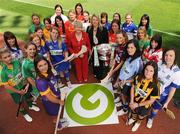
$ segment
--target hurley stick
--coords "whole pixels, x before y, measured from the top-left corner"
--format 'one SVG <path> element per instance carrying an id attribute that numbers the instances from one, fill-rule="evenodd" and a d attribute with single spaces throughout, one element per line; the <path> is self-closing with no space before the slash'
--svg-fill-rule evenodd
<path id="1" fill-rule="evenodd" d="M 175 116 L 173 112 L 167 108 L 163 108 L 163 110 L 168 116 L 170 118 L 174 120 L 175 118 Z M 161 103 L 160 102 L 156 100 L 157 103 L 162 107 L 163 107 Z"/>

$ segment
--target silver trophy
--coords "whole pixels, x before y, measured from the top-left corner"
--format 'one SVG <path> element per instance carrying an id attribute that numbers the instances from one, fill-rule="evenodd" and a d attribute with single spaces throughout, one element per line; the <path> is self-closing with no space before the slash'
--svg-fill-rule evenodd
<path id="1" fill-rule="evenodd" d="M 105 44 L 101 44 L 99 45 L 95 47 L 97 47 L 97 51 L 99 55 L 99 59 L 103 61 L 108 61 L 110 59 L 111 51 L 111 45 L 109 44 L 103 43 Z"/>

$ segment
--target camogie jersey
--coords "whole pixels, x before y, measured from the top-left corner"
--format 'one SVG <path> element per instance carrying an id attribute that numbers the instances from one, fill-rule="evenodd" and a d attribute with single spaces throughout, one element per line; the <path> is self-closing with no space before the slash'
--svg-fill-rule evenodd
<path id="1" fill-rule="evenodd" d="M 26 57 L 23 61 L 22 66 L 22 73 L 24 78 L 28 78 L 29 77 L 33 79 L 34 81 L 36 77 L 35 67 L 34 66 L 34 62 L 31 60 L 27 58 Z"/>
<path id="2" fill-rule="evenodd" d="M 134 38 L 134 35 L 135 37 L 137 33 L 137 29 L 138 29 L 136 25 L 132 22 L 131 24 L 124 23 L 122 26 L 122 31 L 124 31 L 127 35 L 129 40 Z"/>
<path id="3" fill-rule="evenodd" d="M 2 83 L 14 87 L 16 89 L 21 90 L 24 86 L 26 81 L 25 80 L 22 75 L 21 64 L 18 60 L 15 60 L 11 62 L 11 65 L 13 66 L 8 66 L 4 64 L 1 72 L 1 77 Z M 10 93 L 15 93 L 12 91 L 7 89 L 7 92 Z"/>
<path id="4" fill-rule="evenodd" d="M 65 56 L 64 58 L 64 52 L 67 51 L 67 48 L 65 43 L 63 42 L 60 44 L 58 41 L 54 42 L 52 40 L 47 42 L 46 41 L 46 46 L 49 51 L 49 52 L 51 56 L 52 65 L 53 64 L 55 64 L 63 60 L 64 60 Z M 68 70 L 69 68 L 69 64 L 70 66 L 69 62 L 63 62 L 61 63 L 56 66 L 55 65 L 55 70 L 58 72 Z"/>
<path id="5" fill-rule="evenodd" d="M 147 35 L 150 37 L 154 36 L 153 35 L 153 31 L 151 26 L 149 25 L 148 29 L 147 30 Z"/>
<path id="6" fill-rule="evenodd" d="M 115 48 L 115 67 L 122 61 L 120 60 L 124 60 L 123 54 L 124 56 L 125 52 L 125 46 L 127 45 L 121 45 L 117 44 L 119 45 Z"/>
<path id="7" fill-rule="evenodd" d="M 138 81 L 138 77 L 140 76 L 136 76 L 136 78 L 134 80 L 134 89 L 135 87 L 134 92 L 135 90 L 134 96 L 134 100 L 136 103 L 140 103 L 146 101 L 146 100 L 150 100 L 151 98 L 158 99 L 159 97 L 159 91 L 158 87 L 156 83 L 153 83 L 153 79 L 148 80 L 144 79 L 143 79 L 140 81 Z M 148 108 L 150 106 L 148 105 L 144 107 Z"/>
<path id="8" fill-rule="evenodd" d="M 47 111 L 48 114 L 53 115 L 57 115 L 59 108 L 59 104 L 52 103 L 46 96 L 46 95 L 50 93 L 50 94 L 56 98 L 60 98 L 60 93 L 58 89 L 57 88 L 57 84 L 58 82 L 56 78 L 47 74 L 44 74 L 44 76 L 49 80 L 47 80 L 43 78 L 37 78 L 36 81 L 36 85 L 39 91 L 41 96 L 42 96 L 42 101 L 46 111 Z"/>
<path id="9" fill-rule="evenodd" d="M 14 61 L 14 59 L 17 60 L 17 59 L 21 61 L 23 60 L 23 54 L 22 50 L 18 49 L 15 47 L 11 47 L 11 51 L 10 49 L 11 55 L 13 59 Z M 6 48 L 7 48 L 7 47 L 6 46 Z"/>
<path id="10" fill-rule="evenodd" d="M 175 65 L 170 69 L 171 68 L 166 68 L 168 67 L 164 64 L 160 63 L 158 65 L 158 78 L 160 85 L 160 92 L 162 96 L 168 96 L 169 93 L 172 87 L 176 88 L 176 89 L 180 88 L 180 68 L 176 65 Z"/>
<path id="11" fill-rule="evenodd" d="M 1 72 L 3 67 L 1 61 L 0 63 L 0 86 L 4 84 L 2 84 L 1 76 Z"/>
<path id="12" fill-rule="evenodd" d="M 111 32 L 108 33 L 109 39 L 109 43 L 112 44 L 116 44 L 116 34 L 115 34 Z"/>
<path id="13" fill-rule="evenodd" d="M 142 61 L 141 57 L 138 57 L 131 62 L 130 63 L 131 57 L 129 57 L 124 63 L 120 71 L 119 78 L 121 80 L 129 80 L 131 79 L 139 73 L 142 69 L 143 64 Z M 127 84 L 130 85 L 130 83 Z"/>
<path id="14" fill-rule="evenodd" d="M 47 50 L 45 46 L 46 45 L 42 46 L 39 46 L 37 49 L 38 55 L 39 55 L 43 56 L 47 58 Z"/>
<path id="15" fill-rule="evenodd" d="M 30 78 L 34 80 L 36 79 L 36 74 L 35 70 L 34 63 L 33 61 L 27 58 L 23 60 L 22 67 L 22 72 L 23 76 L 25 79 Z M 39 93 L 36 87 L 32 86 L 32 90 L 33 89 L 31 93 L 35 95 L 35 96 L 39 96 Z"/>
<path id="16" fill-rule="evenodd" d="M 163 52 L 162 49 L 157 49 L 159 50 L 150 49 L 149 51 L 149 47 L 147 50 L 146 48 L 143 52 L 142 58 L 145 65 L 148 61 L 153 61 L 157 63 L 162 60 L 162 56 Z"/>
<path id="17" fill-rule="evenodd" d="M 142 51 L 150 46 L 150 40 L 146 39 L 148 40 L 138 40 L 138 44 L 141 51 Z"/>

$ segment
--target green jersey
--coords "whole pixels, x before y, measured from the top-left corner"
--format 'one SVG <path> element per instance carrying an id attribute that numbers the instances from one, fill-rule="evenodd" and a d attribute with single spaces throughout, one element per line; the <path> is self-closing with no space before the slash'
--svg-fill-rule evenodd
<path id="1" fill-rule="evenodd" d="M 30 78 L 34 80 L 35 82 L 36 78 L 36 74 L 35 70 L 34 63 L 33 61 L 27 58 L 25 58 L 22 63 L 22 72 L 23 76 L 25 79 Z M 39 93 L 36 87 L 32 86 L 33 91 L 31 92 L 36 96 L 40 95 L 39 94 Z"/>
<path id="2" fill-rule="evenodd" d="M 13 87 L 18 90 L 21 90 L 24 86 L 26 81 L 25 80 L 22 75 L 21 65 L 19 61 L 15 60 L 11 62 L 12 66 L 3 65 L 3 67 L 1 72 L 1 76 L 2 84 L 8 84 L 8 85 Z M 7 92 L 10 93 L 15 93 L 12 91 L 7 89 Z"/>
<path id="3" fill-rule="evenodd" d="M 33 79 L 34 81 L 36 77 L 35 67 L 34 66 L 34 62 L 31 60 L 27 58 L 25 58 L 22 63 L 22 73 L 24 78 L 28 78 L 29 77 Z"/>
<path id="4" fill-rule="evenodd" d="M 148 40 L 138 40 L 138 44 L 141 51 L 144 49 L 148 48 L 150 45 L 150 41 Z"/>
<path id="5" fill-rule="evenodd" d="M 40 26 L 35 26 L 33 23 L 30 27 L 28 31 L 30 35 L 31 34 L 36 32 L 35 31 L 36 27 L 41 27 L 43 29 L 44 29 L 44 25 L 41 23 L 38 25 Z"/>
<path id="6" fill-rule="evenodd" d="M 147 30 L 147 34 L 150 38 L 151 37 L 153 36 L 153 31 L 151 26 L 149 26 Z"/>

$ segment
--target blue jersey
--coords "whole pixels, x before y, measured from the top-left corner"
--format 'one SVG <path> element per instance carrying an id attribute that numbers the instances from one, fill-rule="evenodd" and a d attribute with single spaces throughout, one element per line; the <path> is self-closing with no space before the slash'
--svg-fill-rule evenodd
<path id="1" fill-rule="evenodd" d="M 38 49 L 38 54 L 42 56 L 47 57 L 47 51 L 48 51 L 45 45 L 43 46 L 39 46 Z"/>
<path id="2" fill-rule="evenodd" d="M 120 71 L 119 78 L 121 80 L 129 80 L 131 79 L 139 73 L 142 69 L 143 63 L 141 57 L 139 57 L 135 59 L 131 62 L 130 63 L 131 58 L 131 57 L 127 59 L 124 63 Z"/>
<path id="3" fill-rule="evenodd" d="M 172 87 L 176 88 L 176 89 L 180 88 L 180 68 L 176 65 L 171 68 L 171 69 L 166 67 L 166 65 L 161 63 L 160 61 L 158 64 L 158 79 L 160 83 L 160 92 L 162 96 L 167 96 L 169 93 Z"/>
<path id="4" fill-rule="evenodd" d="M 21 63 L 23 59 L 23 53 L 21 49 L 18 49 L 14 47 L 11 47 L 11 55 L 14 61 L 15 60 L 19 60 Z"/>
<path id="5" fill-rule="evenodd" d="M 129 24 L 125 23 L 122 25 L 122 30 L 127 33 L 127 32 L 130 33 L 137 33 L 137 29 L 138 29 L 136 25 L 133 23 Z"/>
<path id="6" fill-rule="evenodd" d="M 55 64 L 63 60 L 64 60 L 65 56 L 64 58 L 64 52 L 68 51 L 67 50 L 66 44 L 64 42 L 60 43 L 58 41 L 54 42 L 52 41 L 48 41 L 47 43 L 46 41 L 46 46 L 49 51 L 49 54 L 50 52 L 52 64 Z M 59 72 L 63 71 L 68 70 L 70 66 L 69 63 L 70 62 L 63 62 L 61 63 L 56 66 L 55 67 L 56 71 Z"/>
<path id="7" fill-rule="evenodd" d="M 108 31 L 109 32 L 111 28 L 111 24 L 107 22 L 104 26 Z"/>

